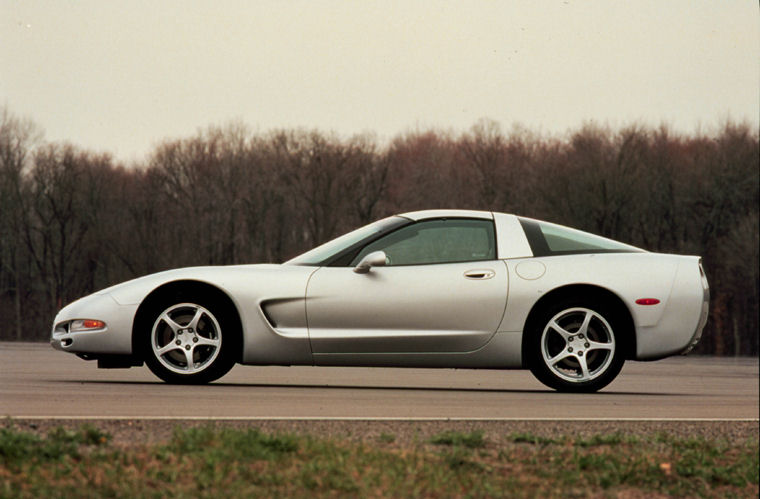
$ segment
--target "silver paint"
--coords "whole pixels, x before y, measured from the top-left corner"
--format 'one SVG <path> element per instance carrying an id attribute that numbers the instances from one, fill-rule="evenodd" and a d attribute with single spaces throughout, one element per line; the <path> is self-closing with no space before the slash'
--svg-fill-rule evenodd
<path id="1" fill-rule="evenodd" d="M 54 320 L 51 343 L 55 349 L 82 354 L 129 354 L 132 350 L 133 320 L 138 307 L 150 293 L 164 285 L 181 281 L 195 281 L 214 286 L 229 297 L 239 314 L 243 328 L 243 364 L 290 364 L 465 367 L 498 368 L 521 367 L 522 337 L 526 319 L 537 300 L 553 290 L 574 284 L 595 285 L 617 295 L 630 311 L 636 329 L 637 359 L 650 360 L 680 353 L 698 339 L 705 322 L 709 289 L 699 270 L 698 257 L 646 253 L 582 254 L 534 258 L 518 219 L 513 215 L 467 210 L 432 210 L 403 214 L 414 221 L 448 216 L 494 220 L 499 260 L 459 263 L 391 267 L 372 262 L 366 274 L 355 273 L 353 267 L 324 267 L 270 264 L 177 269 L 146 276 L 105 289 L 62 308 Z M 58 326 L 75 319 L 94 319 L 106 322 L 105 330 L 71 333 Z M 655 306 L 636 306 L 635 299 L 653 296 L 661 301 Z"/>

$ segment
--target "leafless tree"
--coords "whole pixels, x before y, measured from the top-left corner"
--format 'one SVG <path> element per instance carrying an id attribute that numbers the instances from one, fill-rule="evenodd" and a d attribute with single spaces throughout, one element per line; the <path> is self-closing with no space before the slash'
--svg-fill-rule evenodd
<path id="1" fill-rule="evenodd" d="M 0 111 L 0 308 L 3 304 L 1 298 L 4 293 L 11 293 L 13 297 L 13 327 L 14 335 L 17 340 L 22 338 L 22 302 L 27 290 L 24 268 L 29 263 L 23 242 L 23 231 L 22 186 L 29 163 L 30 154 L 42 138 L 42 134 L 31 120 L 19 118 L 11 114 L 5 106 Z"/>
<path id="2" fill-rule="evenodd" d="M 618 129 L 587 124 L 565 136 L 541 136 L 516 126 L 505 135 L 497 122 L 483 120 L 463 134 L 432 130 L 404 133 L 384 146 L 367 134 L 346 139 L 314 130 L 281 130 L 254 135 L 240 123 L 206 128 L 189 137 L 160 142 L 145 163 L 123 167 L 108 157 L 64 144 L 43 144 L 35 126 L 1 109 L 0 114 L 0 315 L 12 318 L 13 327 L 0 330 L 0 339 L 41 339 L 56 308 L 76 297 L 136 276 L 168 268 L 204 264 L 280 262 L 352 228 L 390 214 L 420 209 L 453 207 L 512 212 L 574 226 L 653 250 L 701 255 L 712 288 L 711 317 L 697 352 L 726 355 L 758 355 L 758 260 L 758 232 L 760 176 L 758 131 L 743 124 L 727 123 L 711 134 L 677 134 L 666 127 L 652 128 L 634 125 Z"/>

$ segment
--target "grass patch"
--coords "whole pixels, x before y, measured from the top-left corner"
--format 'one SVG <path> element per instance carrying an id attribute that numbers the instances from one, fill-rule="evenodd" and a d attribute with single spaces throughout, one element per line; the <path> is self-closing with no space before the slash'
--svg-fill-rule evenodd
<path id="1" fill-rule="evenodd" d="M 470 449 L 481 448 L 485 446 L 484 432 L 481 429 L 468 433 L 448 431 L 432 437 L 429 442 L 436 445 L 442 445 L 458 447 L 462 446 Z"/>
<path id="2" fill-rule="evenodd" d="M 284 454 L 295 452 L 299 449 L 299 441 L 297 437 L 290 435 L 267 435 L 256 429 L 240 430 L 234 430 L 225 428 L 217 429 L 206 427 L 195 427 L 187 429 L 175 429 L 173 438 L 165 450 L 178 454 L 208 458 L 215 460 L 239 459 L 244 460 L 271 460 L 279 458 Z"/>
<path id="3" fill-rule="evenodd" d="M 396 436 L 392 434 L 385 433 L 381 433 L 378 437 L 378 441 L 380 442 L 389 444 L 395 442 L 396 438 Z"/>
<path id="4" fill-rule="evenodd" d="M 0 465 L 4 468 L 14 468 L 26 464 L 40 464 L 55 461 L 59 461 L 65 458 L 79 458 L 88 447 L 106 445 L 111 437 L 92 426 L 86 425 L 75 431 L 66 430 L 60 427 L 53 430 L 45 438 L 29 433 L 18 432 L 8 428 L 0 428 Z"/>
<path id="5" fill-rule="evenodd" d="M 555 445 L 560 443 L 558 440 L 550 438 L 539 436 L 534 435 L 530 433 L 514 433 L 509 436 L 510 440 L 515 443 L 526 443 L 534 445 L 540 445 L 542 446 L 555 444 Z"/>
<path id="6" fill-rule="evenodd" d="M 673 496 L 732 497 L 758 497 L 758 440 L 739 442 L 693 438 L 676 438 L 663 433 L 649 437 L 631 437 L 621 433 L 600 434 L 578 439 L 567 435 L 551 438 L 525 433 L 513 434 L 501 439 L 489 438 L 482 432 L 444 432 L 425 441 L 400 445 L 392 434 L 361 442 L 305 435 L 264 433 L 256 429 L 239 430 L 208 427 L 177 429 L 169 441 L 160 444 L 119 447 L 112 444 L 108 435 L 91 426 L 72 430 L 56 429 L 42 437 L 8 428 L 0 429 L 0 497 L 219 497 L 301 497 L 305 495 L 317 497 L 497 497 L 571 497 L 663 494 Z"/>
<path id="7" fill-rule="evenodd" d="M 608 434 L 602 434 L 594 435 L 589 438 L 583 439 L 578 439 L 573 443 L 577 446 L 582 447 L 614 446 L 621 444 L 628 444 L 633 445 L 638 443 L 638 438 L 626 436 L 618 432 Z"/>

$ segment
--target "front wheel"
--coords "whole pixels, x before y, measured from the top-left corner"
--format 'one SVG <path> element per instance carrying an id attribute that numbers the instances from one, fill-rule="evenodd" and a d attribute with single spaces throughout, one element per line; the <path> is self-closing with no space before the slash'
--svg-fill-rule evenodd
<path id="1" fill-rule="evenodd" d="M 544 384 L 559 391 L 576 392 L 595 392 L 609 384 L 619 374 L 624 362 L 624 354 L 622 346 L 622 327 L 616 317 L 607 306 L 597 304 L 565 302 L 546 309 L 535 322 L 528 338 L 528 353 L 531 372 Z"/>
<path id="2" fill-rule="evenodd" d="M 166 382 L 182 384 L 197 384 L 206 383 L 218 379 L 229 371 L 235 363 L 233 354 L 234 332 L 225 327 L 224 316 L 217 316 L 213 311 L 216 307 L 209 303 L 182 302 L 180 303 L 165 303 L 155 309 L 145 351 L 146 364 L 153 373 Z"/>

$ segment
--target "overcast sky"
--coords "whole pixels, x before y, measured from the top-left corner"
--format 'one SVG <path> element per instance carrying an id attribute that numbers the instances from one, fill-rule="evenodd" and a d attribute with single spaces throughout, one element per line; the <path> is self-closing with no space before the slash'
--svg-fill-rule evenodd
<path id="1" fill-rule="evenodd" d="M 758 126 L 760 107 L 760 15 L 757 1 L 642 1 L 364 1 L 151 1 L 0 0 L 0 104 L 42 126 L 47 140 L 66 141 L 128 161 L 141 159 L 161 139 L 186 137 L 211 124 L 241 121 L 259 132 L 282 127 L 316 128 L 346 136 L 372 130 L 382 140 L 406 131 L 431 127 L 460 132 L 484 117 L 499 121 L 507 131 L 515 122 L 539 132 L 560 134 L 589 120 L 617 127 L 632 122 L 659 125 L 662 121 L 685 133 L 712 128 L 729 118 Z"/>

